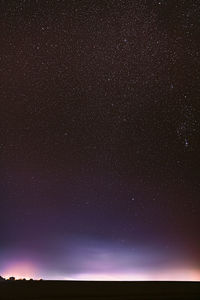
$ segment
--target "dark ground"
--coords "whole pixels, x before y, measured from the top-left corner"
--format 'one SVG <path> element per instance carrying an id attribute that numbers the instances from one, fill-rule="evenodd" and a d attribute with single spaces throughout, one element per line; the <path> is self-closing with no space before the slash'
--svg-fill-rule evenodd
<path id="1" fill-rule="evenodd" d="M 11 282 L 0 282 L 0 299 L 2 300 L 6 299 L 13 300 L 23 299 L 30 300 L 67 299 L 89 299 L 96 300 L 94 299 L 103 300 L 110 299 L 114 300 L 123 299 L 143 299 L 147 300 L 156 299 L 168 299 L 172 300 L 175 299 L 186 300 L 200 299 L 200 283 L 194 282 L 89 282 L 73 281 L 69 282 L 59 281 L 32 281 L 23 282 L 19 281 Z"/>

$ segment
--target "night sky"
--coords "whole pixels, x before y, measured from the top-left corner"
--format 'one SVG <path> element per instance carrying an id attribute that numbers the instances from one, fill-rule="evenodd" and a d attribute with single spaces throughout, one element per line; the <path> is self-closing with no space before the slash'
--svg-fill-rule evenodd
<path id="1" fill-rule="evenodd" d="M 52 279 L 153 280 L 200 280 L 200 133 L 200 0 L 81 0 L 32 0 L 6 1 L 0 0 L 0 9 L 0 275 L 7 277 L 12 276 Z"/>

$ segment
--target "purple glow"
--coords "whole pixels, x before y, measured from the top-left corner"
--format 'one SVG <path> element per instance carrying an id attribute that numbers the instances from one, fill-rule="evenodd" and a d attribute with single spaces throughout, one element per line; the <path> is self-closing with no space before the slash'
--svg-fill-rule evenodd
<path id="1" fill-rule="evenodd" d="M 38 279 L 40 278 L 58 280 L 92 280 L 115 281 L 145 281 L 152 280 L 161 281 L 165 280 L 172 281 L 200 281 L 200 269 L 186 262 L 186 258 L 182 257 L 178 257 L 177 253 L 164 252 L 158 249 L 156 250 L 151 248 L 133 247 L 128 249 L 124 247 L 120 247 L 116 245 L 101 243 L 94 244 L 91 240 L 87 242 L 81 241 L 73 241 L 70 246 L 63 242 L 59 244 L 63 246 L 60 257 L 48 257 L 45 259 L 42 254 L 37 260 L 23 260 L 15 257 L 8 257 L 0 271 L 6 278 L 13 276 L 17 278 L 31 278 Z"/>

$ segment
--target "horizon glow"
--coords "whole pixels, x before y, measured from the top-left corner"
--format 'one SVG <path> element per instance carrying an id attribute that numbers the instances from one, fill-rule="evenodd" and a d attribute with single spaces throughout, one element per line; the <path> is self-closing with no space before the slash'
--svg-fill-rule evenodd
<path id="1" fill-rule="evenodd" d="M 7 279 L 11 277 L 15 277 L 17 279 L 24 279 L 22 278 L 29 279 L 39 279 L 37 269 L 34 263 L 29 262 L 25 261 L 14 261 L 16 262 L 9 263 L 5 266 L 2 272 L 2 274 L 1 276 Z"/>
<path id="2" fill-rule="evenodd" d="M 163 270 L 159 272 L 149 272 L 143 273 L 139 272 L 133 273 L 104 273 L 106 274 L 100 273 L 85 273 L 77 274 L 70 276 L 62 276 L 50 274 L 43 277 L 35 274 L 35 269 L 31 270 L 29 268 L 21 269 L 20 264 L 13 269 L 6 270 L 2 275 L 5 279 L 9 279 L 11 277 L 15 277 L 16 280 L 24 278 L 28 280 L 32 278 L 32 279 L 37 280 L 41 279 L 48 280 L 58 280 L 89 281 L 200 281 L 200 270 L 192 269 L 181 269 Z M 37 272 L 38 274 L 41 272 Z"/>
<path id="3" fill-rule="evenodd" d="M 200 281 L 200 270 L 184 260 L 184 264 L 180 259 L 179 261 L 176 253 L 164 253 L 151 249 L 151 251 L 141 247 L 135 249 L 134 251 L 111 244 L 97 244 L 90 240 L 85 241 L 75 240 L 73 241 L 70 248 L 61 243 L 63 249 L 61 257 L 52 257 L 53 264 L 45 263 L 42 258 L 33 260 L 24 260 L 19 257 L 14 259 L 11 257 L 7 257 L 7 262 L 5 261 L 3 267 L 0 267 L 0 273 L 5 279 L 13 276 L 17 279 L 27 278 L 28 279 L 32 278 L 37 280 L 41 278 L 45 280 L 61 280 L 94 281 Z"/>

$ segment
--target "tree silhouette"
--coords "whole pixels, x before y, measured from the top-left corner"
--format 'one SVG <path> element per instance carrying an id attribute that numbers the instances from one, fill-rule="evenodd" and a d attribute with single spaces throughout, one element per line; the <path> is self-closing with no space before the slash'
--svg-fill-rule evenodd
<path id="1" fill-rule="evenodd" d="M 1 275 L 0 277 L 0 281 L 5 281 L 5 280 Z"/>
<path id="2" fill-rule="evenodd" d="M 15 281 L 15 277 L 10 277 L 9 280 L 11 281 Z"/>

